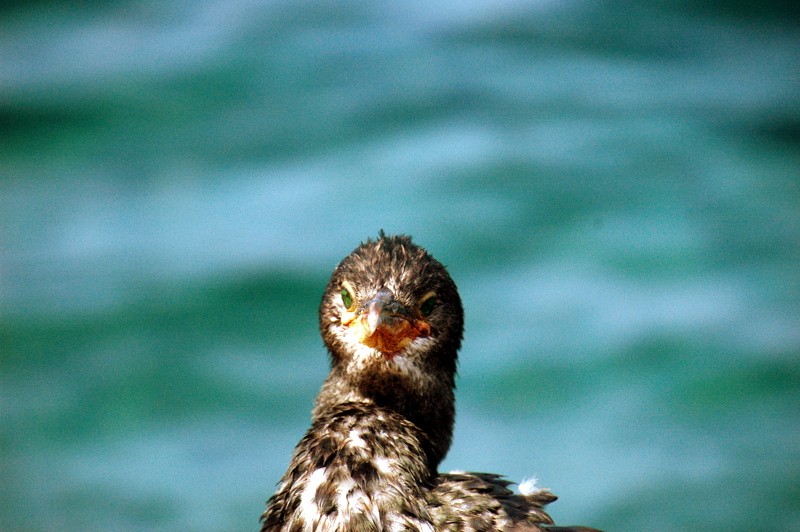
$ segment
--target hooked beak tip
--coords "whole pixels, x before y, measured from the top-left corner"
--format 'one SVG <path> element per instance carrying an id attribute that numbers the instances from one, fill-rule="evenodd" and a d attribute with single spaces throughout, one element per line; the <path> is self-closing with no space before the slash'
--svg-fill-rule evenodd
<path id="1" fill-rule="evenodd" d="M 382 314 L 382 309 L 371 308 L 367 316 L 367 321 L 368 329 L 370 334 L 374 334 L 374 333 L 382 321 L 381 312 Z"/>

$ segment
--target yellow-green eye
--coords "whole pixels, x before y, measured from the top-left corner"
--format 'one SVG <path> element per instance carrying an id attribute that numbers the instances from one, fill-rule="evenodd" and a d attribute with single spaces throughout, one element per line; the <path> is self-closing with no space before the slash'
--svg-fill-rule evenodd
<path id="1" fill-rule="evenodd" d="M 341 291 L 341 299 L 343 304 L 348 311 L 353 311 L 355 308 L 355 304 L 354 299 L 351 292 L 349 288 L 345 286 Z"/>
<path id="2" fill-rule="evenodd" d="M 438 302 L 434 292 L 426 294 L 421 301 L 419 308 L 420 314 L 424 317 L 428 317 L 432 313 Z"/>

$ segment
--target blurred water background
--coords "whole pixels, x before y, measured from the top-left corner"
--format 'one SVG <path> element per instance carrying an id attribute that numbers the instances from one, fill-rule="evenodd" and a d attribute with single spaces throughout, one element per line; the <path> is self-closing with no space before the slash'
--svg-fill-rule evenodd
<path id="1" fill-rule="evenodd" d="M 379 230 L 410 234 L 447 265 L 460 288 L 467 313 L 466 337 L 461 355 L 456 440 L 442 468 L 498 472 L 517 480 L 534 474 L 561 497 L 550 508 L 557 521 L 623 530 L 799 530 L 800 518 L 800 21 L 790 2 L 586 2 L 563 0 L 476 2 L 237 2 L 7 2 L 0 19 L 0 530 L 252 530 L 302 433 L 328 363 L 316 325 L 316 306 L 330 271 L 353 247 Z"/>

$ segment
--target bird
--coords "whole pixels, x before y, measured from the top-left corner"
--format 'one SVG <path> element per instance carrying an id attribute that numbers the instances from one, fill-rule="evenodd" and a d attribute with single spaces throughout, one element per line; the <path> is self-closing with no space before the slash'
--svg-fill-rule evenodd
<path id="1" fill-rule="evenodd" d="M 450 448 L 455 418 L 455 381 L 459 348 L 463 338 L 464 314 L 458 290 L 447 269 L 407 235 L 388 235 L 381 229 L 376 239 L 367 238 L 336 266 L 323 293 L 319 311 L 319 328 L 330 358 L 330 369 L 311 411 L 311 426 L 295 448 L 289 465 L 261 517 L 261 532 L 308 531 L 523 531 L 592 531 L 584 527 L 555 527 L 544 507 L 558 497 L 528 481 L 521 484 L 517 494 L 510 489 L 512 482 L 499 475 L 458 471 L 439 474 L 438 466 Z"/>

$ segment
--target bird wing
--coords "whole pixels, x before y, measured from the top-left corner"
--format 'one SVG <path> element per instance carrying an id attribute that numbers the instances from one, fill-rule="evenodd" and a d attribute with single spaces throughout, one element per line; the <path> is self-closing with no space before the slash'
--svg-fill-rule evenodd
<path id="1" fill-rule="evenodd" d="M 431 512 L 438 529 L 475 531 L 492 530 L 509 530 L 530 526 L 519 530 L 540 530 L 536 525 L 543 524 L 553 524 L 552 520 L 544 509 L 545 505 L 557 499 L 549 490 L 535 490 L 527 494 L 516 494 L 507 487 L 513 483 L 499 475 L 483 473 L 455 473 L 440 474 L 436 479 L 431 494 L 433 499 Z"/>

